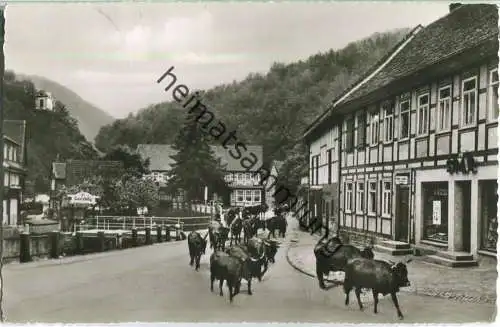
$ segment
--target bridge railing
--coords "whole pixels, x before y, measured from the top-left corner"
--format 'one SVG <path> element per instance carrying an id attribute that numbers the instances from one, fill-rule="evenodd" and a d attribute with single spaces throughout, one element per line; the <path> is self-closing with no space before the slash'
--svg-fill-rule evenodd
<path id="1" fill-rule="evenodd" d="M 210 220 L 210 216 L 184 217 L 154 217 L 132 216 L 97 216 L 92 218 L 87 218 L 84 223 L 79 226 L 79 230 L 87 230 L 91 229 L 102 230 L 133 230 L 131 229 L 143 230 L 148 227 L 152 229 L 157 226 L 168 227 L 166 226 L 174 227 L 179 224 L 181 231 L 189 231 L 208 228 Z"/>

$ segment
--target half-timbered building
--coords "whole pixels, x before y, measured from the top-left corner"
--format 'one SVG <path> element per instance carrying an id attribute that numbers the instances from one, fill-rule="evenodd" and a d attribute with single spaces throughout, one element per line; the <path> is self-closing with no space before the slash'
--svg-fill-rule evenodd
<path id="1" fill-rule="evenodd" d="M 338 221 L 341 228 L 354 233 L 370 233 L 375 236 L 420 246 L 426 246 L 444 252 L 465 252 L 469 257 L 481 254 L 496 254 L 498 142 L 498 13 L 496 5 L 474 4 L 452 4 L 447 15 L 425 27 L 419 26 L 414 29 L 362 78 L 335 100 L 331 107 L 308 128 L 305 134 L 311 149 L 311 173 L 326 165 L 322 159 L 323 135 L 338 135 L 340 140 L 338 190 L 340 199 Z M 314 183 L 319 184 L 327 182 L 324 171 L 311 176 Z"/>

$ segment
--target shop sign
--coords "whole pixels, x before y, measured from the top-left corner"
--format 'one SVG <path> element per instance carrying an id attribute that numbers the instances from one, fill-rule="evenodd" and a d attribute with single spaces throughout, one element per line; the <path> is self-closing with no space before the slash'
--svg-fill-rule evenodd
<path id="1" fill-rule="evenodd" d="M 453 156 L 447 160 L 446 165 L 446 171 L 451 174 L 460 173 L 467 174 L 471 172 L 475 174 L 477 171 L 477 163 L 475 160 L 473 155 L 469 152 L 470 153 L 465 153 Z"/>
<path id="2" fill-rule="evenodd" d="M 433 201 L 433 209 L 432 220 L 434 225 L 441 225 L 441 201 L 437 200 Z"/>
<path id="3" fill-rule="evenodd" d="M 407 174 L 403 175 L 396 175 L 395 178 L 395 184 L 398 185 L 408 185 L 409 183 L 409 175 Z"/>

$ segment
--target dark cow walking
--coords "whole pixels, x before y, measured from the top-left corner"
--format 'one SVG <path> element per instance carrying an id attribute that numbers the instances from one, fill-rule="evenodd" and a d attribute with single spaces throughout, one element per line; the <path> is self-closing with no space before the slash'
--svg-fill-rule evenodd
<path id="1" fill-rule="evenodd" d="M 275 231 L 278 230 L 278 236 L 283 237 L 285 237 L 287 222 L 285 217 L 281 215 L 277 216 L 275 216 L 271 218 L 266 221 L 267 228 L 269 231 L 268 238 L 272 237 L 275 238 Z"/>
<path id="2" fill-rule="evenodd" d="M 244 235 L 244 239 L 243 242 L 246 243 L 247 243 L 249 239 L 256 235 L 257 230 L 256 228 L 256 224 L 255 220 L 251 219 L 245 219 L 244 221 L 243 219 L 242 226 Z"/>
<path id="3" fill-rule="evenodd" d="M 402 262 L 394 263 L 389 263 L 378 260 L 373 260 L 362 258 L 357 258 L 349 261 L 345 267 L 345 272 L 344 289 L 346 296 L 345 305 L 349 305 L 349 294 L 352 288 L 355 288 L 355 292 L 360 310 L 364 310 L 360 298 L 361 288 L 372 289 L 374 300 L 374 313 L 377 313 L 378 299 L 378 293 L 385 295 L 390 294 L 397 311 L 398 317 L 403 320 L 403 315 L 401 312 L 396 294 L 400 287 L 406 287 L 410 286 L 406 264 Z M 411 261 L 411 258 L 405 262 L 407 263 Z"/>
<path id="4" fill-rule="evenodd" d="M 316 272 L 320 288 L 322 289 L 326 289 L 324 281 L 324 275 L 328 275 L 330 271 L 343 271 L 348 261 L 348 260 L 361 257 L 373 260 L 374 256 L 372 249 L 373 246 L 365 247 L 362 251 L 352 245 L 342 243 L 339 237 L 334 237 L 327 240 L 321 240 L 315 245 L 314 252 L 316 259 Z"/>
<path id="5" fill-rule="evenodd" d="M 218 221 L 215 220 L 210 222 L 209 229 L 208 227 L 209 232 L 210 248 L 212 248 L 215 250 L 224 250 L 225 248 L 225 243 L 227 239 L 229 231 L 229 228 L 222 226 L 222 224 Z"/>
<path id="6" fill-rule="evenodd" d="M 188 244 L 190 259 L 190 265 L 192 266 L 194 262 L 196 262 L 195 269 L 198 270 L 200 266 L 200 259 L 202 254 L 205 254 L 207 244 L 207 240 L 208 232 L 203 238 L 197 231 L 191 231 L 188 236 Z"/>
<path id="7" fill-rule="evenodd" d="M 230 242 L 230 246 L 232 246 L 234 239 L 235 244 L 239 244 L 241 241 L 241 234 L 243 227 L 243 223 L 241 218 L 240 217 L 236 217 L 232 222 L 230 226 L 230 231 L 231 235 Z"/>
<path id="8" fill-rule="evenodd" d="M 242 272 L 242 278 L 247 281 L 248 293 L 250 295 L 252 295 L 251 284 L 253 278 L 259 278 L 260 281 L 261 273 L 261 268 L 262 258 L 253 258 L 249 252 L 247 246 L 239 244 L 231 247 L 226 251 L 230 256 L 237 257 L 241 261 L 243 265 Z M 239 286 L 237 289 L 237 294 L 239 291 Z"/>
<path id="9" fill-rule="evenodd" d="M 213 293 L 213 284 L 216 279 L 219 280 L 219 291 L 220 296 L 223 296 L 223 292 L 222 287 L 225 280 L 229 291 L 229 296 L 230 302 L 233 302 L 233 297 L 239 293 L 243 270 L 243 264 L 241 260 L 224 252 L 215 250 L 210 257 L 210 281 L 211 279 L 210 288 Z"/>
<path id="10" fill-rule="evenodd" d="M 264 270 L 260 272 L 258 276 L 256 276 L 260 282 L 263 276 L 267 272 L 268 266 L 268 261 L 266 257 L 266 247 L 264 241 L 260 238 L 254 236 L 248 240 L 246 244 L 248 252 L 253 258 L 258 258 L 260 267 L 264 266 Z"/>
<path id="11" fill-rule="evenodd" d="M 280 246 L 279 245 L 275 240 L 266 239 L 262 239 L 262 240 L 264 244 L 264 249 L 267 262 L 274 263 L 275 263 L 275 256 Z"/>

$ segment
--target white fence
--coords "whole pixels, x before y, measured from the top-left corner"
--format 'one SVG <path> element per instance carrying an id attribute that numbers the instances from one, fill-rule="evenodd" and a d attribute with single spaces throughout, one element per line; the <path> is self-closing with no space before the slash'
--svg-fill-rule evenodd
<path id="1" fill-rule="evenodd" d="M 154 217 L 132 216 L 98 216 L 86 219 L 84 223 L 74 227 L 80 230 L 129 230 L 136 229 L 141 230 L 147 228 L 153 229 L 159 226 L 176 228 L 178 226 L 182 231 L 186 230 L 189 231 L 207 228 L 210 221 L 210 216 L 186 217 Z"/>

